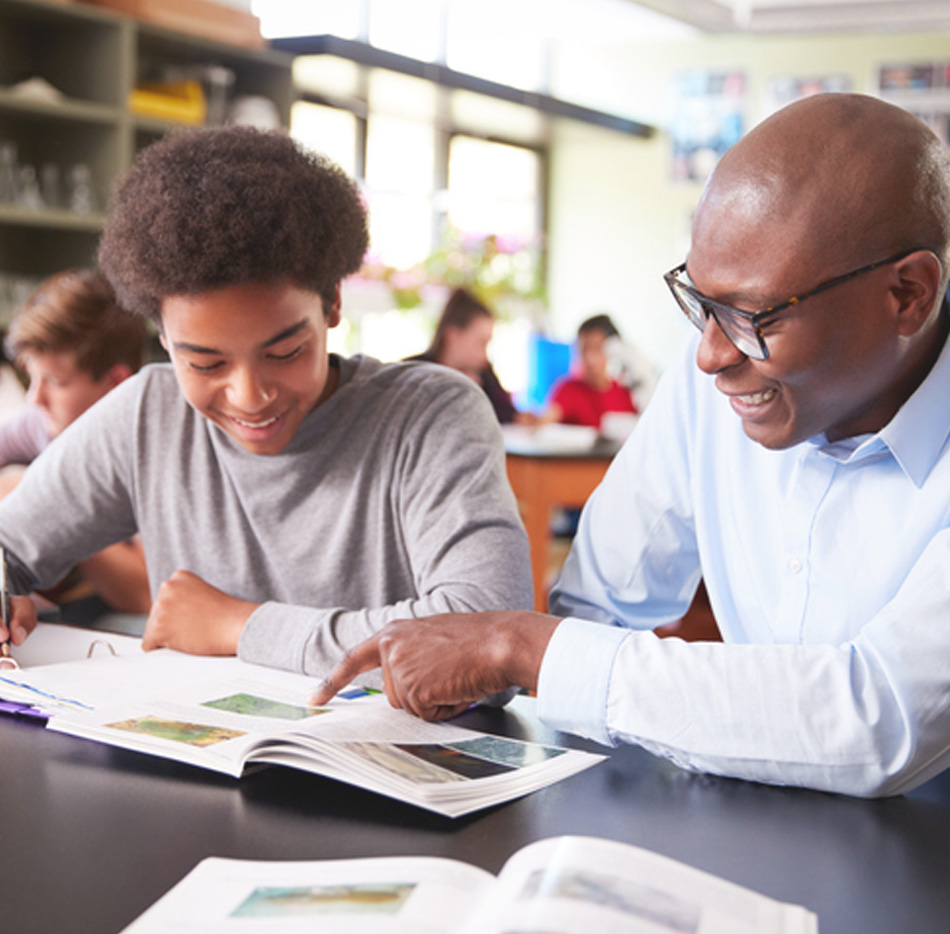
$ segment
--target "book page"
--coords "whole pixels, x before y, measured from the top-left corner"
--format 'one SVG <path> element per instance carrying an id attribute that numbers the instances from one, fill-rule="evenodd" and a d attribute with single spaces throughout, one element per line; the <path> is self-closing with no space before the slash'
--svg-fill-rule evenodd
<path id="1" fill-rule="evenodd" d="M 237 776 L 245 763 L 262 762 L 286 765 L 354 783 L 453 815 L 521 794 L 600 760 L 591 754 L 480 733 L 448 723 L 428 723 L 391 707 L 382 695 L 348 692 L 322 708 L 309 706 L 310 683 L 303 691 L 294 678 L 286 680 L 266 670 L 248 672 L 241 670 L 236 677 L 177 684 L 174 692 L 128 702 L 120 706 L 58 715 L 49 722 L 52 729 L 207 767 Z"/>
<path id="2" fill-rule="evenodd" d="M 308 703 L 314 687 L 313 678 L 244 663 L 234 658 L 201 658 L 164 650 L 137 657 L 99 659 L 15 673 L 21 688 L 40 692 L 66 706 L 48 721 L 50 729 L 239 776 L 246 764 L 260 762 L 291 766 L 355 784 L 453 816 L 528 793 L 599 762 L 603 757 L 580 751 L 483 734 L 448 722 L 428 723 L 390 706 L 384 696 L 359 688 L 344 690 L 325 707 L 315 708 Z M 0 685 L 0 697 L 13 686 L 13 678 Z"/>
<path id="3" fill-rule="evenodd" d="M 509 859 L 501 873 L 492 906 L 492 918 L 468 929 L 466 934 L 515 934 L 528 931 L 549 934 L 703 934 L 817 934 L 817 916 L 801 907 L 785 904 L 650 851 L 612 841 L 580 837 L 562 837 L 538 842 L 522 849 Z"/>
<path id="4" fill-rule="evenodd" d="M 204 860 L 122 934 L 209 934 L 331 931 L 335 934 L 450 934 L 473 912 L 496 881 L 488 872 L 454 860 L 430 858 L 398 858 L 288 862 L 211 858 Z"/>
<path id="5" fill-rule="evenodd" d="M 68 700 L 67 708 L 87 710 L 125 705 L 143 697 L 172 694 L 181 687 L 195 681 L 254 671 L 268 671 L 233 658 L 194 656 L 163 649 L 148 653 L 118 651 L 119 657 L 114 657 L 98 648 L 92 657 L 16 671 L 0 671 L 0 696 L 47 698 L 52 707 L 59 698 Z M 292 680 L 297 679 L 301 693 L 313 688 L 313 679 L 281 671 L 281 677 Z"/>
<path id="6" fill-rule="evenodd" d="M 362 709 L 386 704 L 379 695 L 359 695 L 357 699 L 343 700 L 334 707 L 312 707 L 307 700 L 314 687 L 312 679 L 241 663 L 234 659 L 202 659 L 196 661 L 219 661 L 217 665 L 194 664 L 191 656 L 177 657 L 169 655 L 128 662 L 115 659 L 97 665 L 111 692 L 98 685 L 94 691 L 74 682 L 75 670 L 64 665 L 49 687 L 55 686 L 60 702 L 71 696 L 95 699 L 96 705 L 57 711 L 49 724 L 50 729 L 211 768 L 238 777 L 252 751 L 275 737 L 296 734 L 298 738 L 320 734 L 319 721 L 324 718 L 362 721 Z M 230 676 L 206 679 L 200 676 L 216 672 Z M 346 733 L 356 735 L 359 726 L 351 725 Z"/>

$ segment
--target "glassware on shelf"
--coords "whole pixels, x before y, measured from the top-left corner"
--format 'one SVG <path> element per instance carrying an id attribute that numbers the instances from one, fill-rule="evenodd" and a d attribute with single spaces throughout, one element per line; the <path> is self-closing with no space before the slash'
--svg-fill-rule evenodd
<path id="1" fill-rule="evenodd" d="M 44 209 L 44 204 L 35 167 L 30 164 L 22 164 L 18 171 L 18 204 L 27 210 L 36 211 Z"/>
<path id="2" fill-rule="evenodd" d="M 206 122 L 210 125 L 221 125 L 225 123 L 229 98 L 236 76 L 234 70 L 218 65 L 208 65 L 204 70 L 204 77 L 208 90 L 208 108 Z"/>
<path id="3" fill-rule="evenodd" d="M 96 203 L 92 188 L 91 170 L 86 163 L 76 163 L 70 167 L 68 178 L 68 209 L 74 213 L 81 214 L 88 214 L 96 211 Z"/>
<path id="4" fill-rule="evenodd" d="M 0 141 L 0 204 L 17 204 L 19 192 L 17 156 L 17 148 L 15 143 L 10 141 Z"/>
<path id="5" fill-rule="evenodd" d="M 53 162 L 45 162 L 40 168 L 40 189 L 45 206 L 50 209 L 57 209 L 62 207 L 62 197 L 60 171 L 59 166 Z"/>

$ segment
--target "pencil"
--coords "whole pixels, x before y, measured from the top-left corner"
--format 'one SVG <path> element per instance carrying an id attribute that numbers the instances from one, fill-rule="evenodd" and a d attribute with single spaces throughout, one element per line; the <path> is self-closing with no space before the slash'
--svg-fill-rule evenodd
<path id="1" fill-rule="evenodd" d="M 0 619 L 7 630 L 7 637 L 0 645 L 0 656 L 11 659 L 10 642 L 11 633 L 9 618 L 9 601 L 7 575 L 7 565 L 5 549 L 0 545 Z"/>

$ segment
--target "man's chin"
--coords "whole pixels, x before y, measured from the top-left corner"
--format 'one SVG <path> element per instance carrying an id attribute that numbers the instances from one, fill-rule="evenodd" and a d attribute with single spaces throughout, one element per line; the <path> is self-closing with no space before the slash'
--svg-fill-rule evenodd
<path id="1" fill-rule="evenodd" d="M 743 429 L 745 433 L 752 441 L 769 450 L 785 450 L 805 441 L 806 437 L 801 437 L 789 426 L 768 426 L 747 421 L 743 421 Z"/>

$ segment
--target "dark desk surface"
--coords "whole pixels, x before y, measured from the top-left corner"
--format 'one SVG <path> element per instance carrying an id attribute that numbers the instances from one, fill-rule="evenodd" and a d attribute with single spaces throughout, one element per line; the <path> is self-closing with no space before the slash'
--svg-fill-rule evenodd
<path id="1" fill-rule="evenodd" d="M 659 852 L 783 900 L 803 904 L 818 913 L 821 934 L 926 934 L 948 930 L 950 920 L 950 774 L 903 798 L 868 801 L 689 774 L 634 747 L 616 750 L 607 761 L 582 774 L 510 804 L 454 821 L 331 781 L 282 768 L 264 769 L 237 782 L 189 767 L 44 731 L 41 727 L 0 719 L 0 929 L 11 934 L 66 932 L 112 934 L 130 922 L 206 855 L 283 859 L 339 858 L 412 854 L 455 857 L 496 871 L 518 847 L 549 835 L 582 834 L 614 838 Z M 565 739 L 532 724 L 532 701 L 519 697 L 513 711 L 468 714 L 465 720 L 472 727 L 547 741 Z"/>

